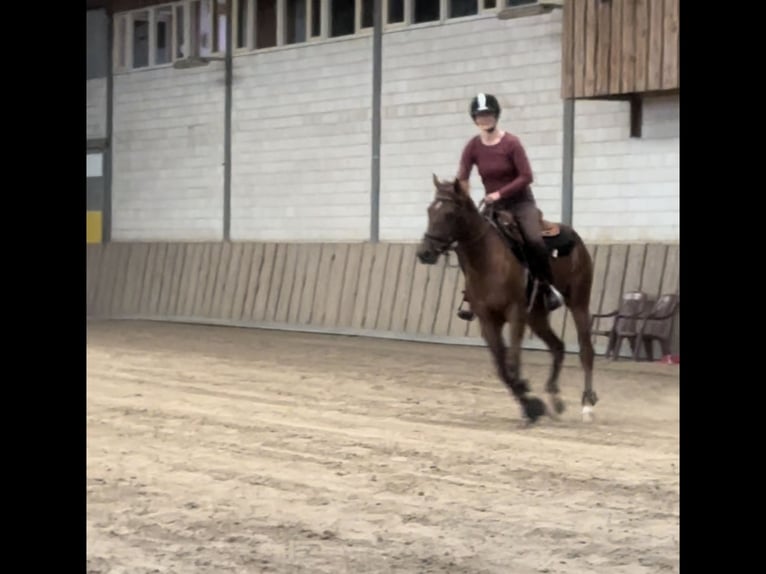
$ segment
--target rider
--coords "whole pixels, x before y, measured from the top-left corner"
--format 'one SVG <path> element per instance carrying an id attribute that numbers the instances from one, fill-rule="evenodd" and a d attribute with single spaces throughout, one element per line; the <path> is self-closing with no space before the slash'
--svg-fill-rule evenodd
<path id="1" fill-rule="evenodd" d="M 518 137 L 497 128 L 501 109 L 496 96 L 489 94 L 480 93 L 471 100 L 470 115 L 480 132 L 468 141 L 462 153 L 457 177 L 467 188 L 472 168 L 476 164 L 485 188 L 485 204 L 494 204 L 495 209 L 509 210 L 513 215 L 525 240 L 525 248 L 532 276 L 537 279 L 547 307 L 550 312 L 563 304 L 563 298 L 554 286 L 549 257 L 543 238 L 539 212 L 530 186 L 533 180 L 532 171 L 525 150 Z M 473 320 L 473 311 L 462 309 L 462 303 L 457 316 L 466 320 Z M 464 295 L 464 303 L 468 302 Z"/>

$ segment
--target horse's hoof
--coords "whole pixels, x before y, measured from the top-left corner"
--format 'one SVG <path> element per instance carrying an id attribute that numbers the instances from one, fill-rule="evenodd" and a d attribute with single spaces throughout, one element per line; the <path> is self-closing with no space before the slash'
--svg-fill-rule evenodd
<path id="1" fill-rule="evenodd" d="M 559 395 L 550 395 L 550 401 L 553 411 L 558 415 L 562 414 L 565 410 L 565 404 Z"/>
<path id="2" fill-rule="evenodd" d="M 528 397 L 523 401 L 524 412 L 528 420 L 533 423 L 546 413 L 545 403 L 540 399 L 536 397 Z"/>
<path id="3" fill-rule="evenodd" d="M 585 405 L 582 409 L 582 419 L 584 423 L 589 423 L 594 421 L 594 414 L 593 407 L 589 405 Z"/>

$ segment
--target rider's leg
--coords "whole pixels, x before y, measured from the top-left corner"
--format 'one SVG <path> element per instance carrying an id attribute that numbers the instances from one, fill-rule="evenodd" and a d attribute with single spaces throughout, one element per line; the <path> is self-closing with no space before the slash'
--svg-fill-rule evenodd
<path id="1" fill-rule="evenodd" d="M 527 254 L 530 271 L 534 278 L 538 279 L 544 295 L 547 308 L 552 311 L 563 304 L 563 298 L 553 284 L 553 277 L 550 264 L 550 257 L 543 239 L 539 213 L 534 202 L 525 201 L 515 205 L 511 208 L 525 242 L 525 250 Z"/>

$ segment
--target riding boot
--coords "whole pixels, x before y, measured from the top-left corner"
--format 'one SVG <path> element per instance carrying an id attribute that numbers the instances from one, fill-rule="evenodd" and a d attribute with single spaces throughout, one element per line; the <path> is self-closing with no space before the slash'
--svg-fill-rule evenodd
<path id="1" fill-rule="evenodd" d="M 546 281 L 541 280 L 539 285 L 541 289 L 544 303 L 548 311 L 553 311 L 562 306 L 564 302 L 563 297 L 553 284 Z"/>
<path id="2" fill-rule="evenodd" d="M 463 320 L 471 321 L 475 318 L 475 314 L 473 312 L 470 308 L 470 304 L 465 294 L 465 291 L 463 291 L 463 298 L 457 312 L 457 316 Z M 469 308 L 467 309 L 463 309 L 463 304 L 468 304 Z"/>

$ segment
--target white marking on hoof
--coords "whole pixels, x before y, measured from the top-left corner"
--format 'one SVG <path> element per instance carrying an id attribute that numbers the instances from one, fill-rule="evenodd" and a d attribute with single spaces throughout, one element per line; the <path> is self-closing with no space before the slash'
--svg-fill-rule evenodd
<path id="1" fill-rule="evenodd" d="M 582 409 L 582 416 L 583 422 L 592 422 L 594 419 L 593 407 L 589 405 L 585 405 Z"/>

